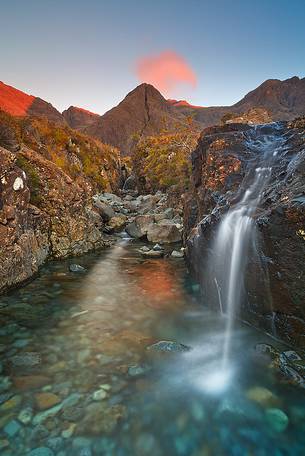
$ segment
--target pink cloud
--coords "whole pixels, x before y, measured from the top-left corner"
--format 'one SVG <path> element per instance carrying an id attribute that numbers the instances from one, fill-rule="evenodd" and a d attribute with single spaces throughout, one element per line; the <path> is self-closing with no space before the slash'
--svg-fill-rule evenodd
<path id="1" fill-rule="evenodd" d="M 146 82 L 152 84 L 166 96 L 171 96 L 178 85 L 184 83 L 189 85 L 194 88 L 196 87 L 197 81 L 196 75 L 192 69 L 187 63 L 184 58 L 173 51 L 168 50 L 160 53 L 161 54 L 144 57 L 139 59 L 136 64 L 136 70 L 137 76 L 141 82 Z"/>

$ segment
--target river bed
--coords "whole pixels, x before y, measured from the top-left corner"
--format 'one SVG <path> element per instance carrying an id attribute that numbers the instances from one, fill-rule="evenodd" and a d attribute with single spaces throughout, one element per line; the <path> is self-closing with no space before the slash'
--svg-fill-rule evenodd
<path id="1" fill-rule="evenodd" d="M 117 456 L 272 456 L 303 456 L 305 445 L 305 401 L 304 390 L 287 382 L 272 366 L 269 358 L 258 354 L 254 349 L 256 343 L 269 343 L 281 350 L 287 348 L 260 332 L 240 323 L 235 324 L 229 369 L 223 372 L 220 365 L 226 319 L 208 309 L 200 300 L 197 285 L 192 282 L 183 260 L 170 258 L 158 259 L 144 259 L 139 252 L 140 244 L 130 240 L 121 240 L 111 249 L 67 261 L 48 263 L 31 283 L 0 298 L 0 371 L 0 453 L 5 456 L 90 456 L 94 455 Z M 161 340 L 177 342 L 177 352 L 161 352 L 147 348 Z M 74 273 L 69 271 L 69 265 L 75 262 L 84 267 L 84 272 Z"/>

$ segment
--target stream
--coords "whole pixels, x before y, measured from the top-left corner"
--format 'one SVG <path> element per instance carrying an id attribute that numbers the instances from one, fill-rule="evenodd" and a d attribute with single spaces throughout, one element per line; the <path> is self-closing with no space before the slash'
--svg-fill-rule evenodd
<path id="1" fill-rule="evenodd" d="M 305 397 L 302 389 L 286 381 L 272 365 L 271 359 L 255 350 L 256 343 L 270 344 L 280 350 L 288 349 L 267 335 L 241 323 L 236 323 L 232 333 L 230 365 L 225 375 L 217 371 L 224 343 L 226 319 L 200 303 L 198 285 L 191 280 L 182 258 L 146 259 L 139 254 L 140 242 L 119 239 L 115 246 L 108 250 L 85 255 L 73 260 L 51 262 L 43 267 L 38 277 L 27 285 L 0 298 L 0 454 L 4 456 L 90 456 L 94 455 L 117 456 L 293 456 L 304 455 L 305 439 Z M 162 351 L 147 348 L 161 340 L 176 341 L 177 351 Z M 68 266 L 75 261 L 85 268 L 85 272 L 71 273 Z"/>

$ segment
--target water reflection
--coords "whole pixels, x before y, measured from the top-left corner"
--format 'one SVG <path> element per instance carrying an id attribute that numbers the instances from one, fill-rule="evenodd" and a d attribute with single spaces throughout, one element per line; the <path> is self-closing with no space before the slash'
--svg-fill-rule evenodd
<path id="1" fill-rule="evenodd" d="M 88 456 L 92 455 L 121 456 L 172 456 L 301 455 L 305 444 L 304 433 L 305 401 L 298 388 L 283 383 L 270 366 L 270 360 L 259 358 L 253 351 L 254 344 L 269 339 L 247 328 L 236 328 L 232 342 L 233 360 L 228 373 L 218 370 L 223 345 L 225 320 L 205 309 L 194 298 L 183 261 L 170 259 L 148 260 L 141 257 L 136 244 L 123 242 L 107 252 L 85 256 L 76 260 L 88 270 L 83 274 L 69 273 L 69 262 L 50 263 L 37 279 L 27 286 L 1 299 L 0 316 L 1 323 L 0 334 L 0 453 L 6 456 Z M 146 347 L 159 340 L 173 340 L 193 347 L 190 352 L 168 353 L 147 351 Z M 39 447 L 40 453 L 30 453 Z"/>

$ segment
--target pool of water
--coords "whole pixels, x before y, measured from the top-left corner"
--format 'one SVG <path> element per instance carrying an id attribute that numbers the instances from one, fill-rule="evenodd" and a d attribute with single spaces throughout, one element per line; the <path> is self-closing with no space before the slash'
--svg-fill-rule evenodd
<path id="1" fill-rule="evenodd" d="M 222 370 L 221 355 L 224 335 L 225 319 L 207 309 L 197 297 L 197 285 L 193 284 L 182 259 L 142 259 L 137 243 L 122 241 L 109 250 L 68 261 L 49 263 L 31 284 L 0 298 L 0 453 L 5 456 L 88 456 L 92 455 L 119 456 L 264 456 L 305 455 L 305 403 L 304 390 L 285 381 L 271 365 L 271 360 L 258 354 L 254 349 L 255 343 L 270 343 L 279 348 L 283 348 L 265 335 L 241 324 L 235 325 L 229 369 Z M 146 348 L 161 340 L 177 341 L 193 349 L 181 352 L 158 352 Z M 87 269 L 82 273 L 70 273 L 69 264 L 76 262 Z"/>

